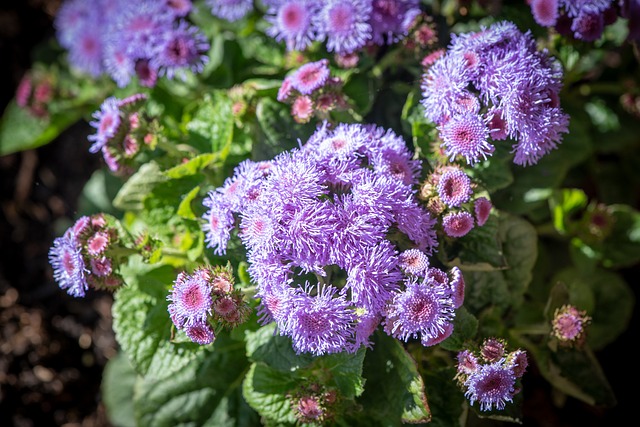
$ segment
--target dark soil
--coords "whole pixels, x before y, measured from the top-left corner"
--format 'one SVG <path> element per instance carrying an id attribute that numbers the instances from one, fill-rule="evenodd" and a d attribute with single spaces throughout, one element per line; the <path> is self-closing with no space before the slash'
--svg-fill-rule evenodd
<path id="1" fill-rule="evenodd" d="M 100 393 L 101 374 L 106 362 L 116 354 L 117 346 L 111 326 L 112 295 L 95 291 L 82 299 L 73 298 L 56 286 L 48 262 L 48 251 L 54 238 L 60 235 L 76 216 L 78 199 L 84 185 L 94 171 L 102 166 L 99 156 L 88 153 L 86 138 L 90 128 L 84 121 L 69 129 L 53 142 L 41 148 L 0 157 L 0 426 L 102 426 L 109 427 Z M 569 398 L 561 410 L 555 405 L 550 387 L 532 365 L 524 381 L 525 425 L 552 427 L 625 425 L 632 419 L 635 393 L 627 391 L 637 385 L 638 373 L 634 368 L 632 344 L 638 337 L 638 321 L 635 313 L 630 329 L 598 355 L 620 403 L 614 408 L 593 408 Z M 0 6 L 0 56 L 1 60 L 0 111 L 4 110 L 22 76 L 30 66 L 30 52 L 37 43 L 53 35 L 51 15 L 59 2 L 42 0 L 4 0 Z M 637 284 L 640 270 L 632 267 L 624 272 L 629 284 Z"/>

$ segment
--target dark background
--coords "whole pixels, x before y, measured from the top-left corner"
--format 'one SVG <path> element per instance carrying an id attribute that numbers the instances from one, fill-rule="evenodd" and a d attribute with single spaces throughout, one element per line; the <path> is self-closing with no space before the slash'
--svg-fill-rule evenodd
<path id="1" fill-rule="evenodd" d="M 54 283 L 48 261 L 48 251 L 54 238 L 76 217 L 78 198 L 85 183 L 96 169 L 103 166 L 99 157 L 89 153 L 86 137 L 91 130 L 84 120 L 71 127 L 52 143 L 37 149 L 0 157 L 0 426 L 110 426 L 101 402 L 100 385 L 102 371 L 107 360 L 115 355 L 117 348 L 111 327 L 111 294 L 92 291 L 84 300 L 70 297 Z M 613 408 L 593 408 L 570 397 L 561 409 L 554 406 L 550 387 L 532 365 L 524 378 L 524 424 L 534 426 L 603 426 L 624 425 L 637 418 L 635 397 L 638 377 L 632 344 L 638 338 L 638 319 L 636 310 L 629 329 L 615 342 L 597 354 L 618 398 L 619 404 Z M 60 2 L 41 0 L 1 0 L 0 9 L 0 112 L 12 98 L 20 80 L 31 64 L 31 52 L 36 45 L 53 36 L 52 18 Z M 636 293 L 640 269 L 636 267 L 622 271 Z"/>

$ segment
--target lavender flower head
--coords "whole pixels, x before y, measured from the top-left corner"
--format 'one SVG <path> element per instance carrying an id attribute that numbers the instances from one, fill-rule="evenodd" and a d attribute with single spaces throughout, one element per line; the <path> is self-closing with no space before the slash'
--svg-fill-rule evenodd
<path id="1" fill-rule="evenodd" d="M 414 277 L 425 275 L 429 257 L 437 247 L 435 220 L 419 203 L 414 193 L 418 178 L 419 161 L 412 160 L 404 140 L 392 132 L 372 125 L 342 124 L 332 127 L 325 123 L 298 149 L 282 153 L 266 164 L 244 161 L 223 186 L 210 192 L 203 203 L 210 209 L 204 214 L 207 245 L 217 254 L 224 255 L 234 229 L 247 251 L 248 271 L 258 288 L 260 322 L 275 322 L 279 334 L 290 337 L 295 351 L 319 355 L 344 351 L 354 352 L 363 345 L 370 345 L 369 337 L 388 315 L 409 322 L 399 311 L 389 311 L 388 306 L 394 298 L 431 298 L 442 306 L 436 310 L 432 319 L 416 325 L 399 326 L 390 333 L 405 339 L 421 333 L 425 343 L 445 338 L 452 332 L 453 294 L 449 282 L 414 291 Z M 409 262 L 410 250 L 402 258 L 399 247 L 413 247 L 419 263 Z M 321 279 L 317 282 L 309 282 L 309 273 Z"/>
<path id="2" fill-rule="evenodd" d="M 495 338 L 488 338 L 484 342 L 479 354 L 469 349 L 458 352 L 456 380 L 473 406 L 477 401 L 481 411 L 504 410 L 506 406 L 521 389 L 517 386 L 518 379 L 522 377 L 528 364 L 527 354 L 519 349 L 507 353 L 505 341 Z"/>
<path id="3" fill-rule="evenodd" d="M 167 298 L 170 302 L 168 310 L 175 325 L 180 328 L 206 323 L 207 319 L 211 312 L 213 302 L 211 294 L 212 290 L 206 275 L 200 274 L 188 275 L 183 272 L 178 275 L 170 294 Z"/>
<path id="4" fill-rule="evenodd" d="M 437 188 L 439 196 L 446 205 L 450 207 L 458 207 L 469 200 L 472 193 L 471 180 L 462 170 L 452 170 L 444 173 L 440 179 Z"/>
<path id="5" fill-rule="evenodd" d="M 271 25 L 267 30 L 267 34 L 274 38 L 277 41 L 285 41 L 287 50 L 305 50 L 313 41 L 317 39 L 316 29 L 312 22 L 313 18 L 319 11 L 321 3 L 317 0 L 285 0 L 276 2 L 268 8 L 266 19 Z"/>
<path id="6" fill-rule="evenodd" d="M 556 309 L 552 323 L 552 334 L 561 344 L 569 346 L 574 345 L 578 346 L 582 344 L 586 336 L 586 326 L 590 323 L 591 319 L 585 311 L 581 311 L 571 305 L 565 305 Z"/>
<path id="7" fill-rule="evenodd" d="M 59 285 L 61 289 L 66 289 L 68 294 L 77 297 L 84 297 L 88 286 L 86 275 L 89 272 L 81 254 L 81 248 L 72 232 L 68 232 L 62 236 L 55 239 L 49 253 L 49 260 L 54 272 L 54 279 Z"/>
<path id="8" fill-rule="evenodd" d="M 568 132 L 568 117 L 559 106 L 558 95 L 561 88 L 562 74 L 559 64 L 544 51 L 538 50 L 534 38 L 529 32 L 522 34 L 514 24 L 507 22 L 499 22 L 478 32 L 454 35 L 446 53 L 435 61 L 424 74 L 422 85 L 423 95 L 422 103 L 426 117 L 437 125 L 445 152 L 451 159 L 464 158 L 468 164 L 474 164 L 492 156 L 494 149 L 492 142 L 508 138 L 513 141 L 514 163 L 524 166 L 534 164 L 556 147 L 562 141 L 562 134 Z"/>
<path id="9" fill-rule="evenodd" d="M 253 10 L 253 0 L 206 0 L 206 4 L 210 7 L 211 13 L 219 18 L 232 22 L 237 21 L 243 18 Z"/>
<path id="10" fill-rule="evenodd" d="M 315 18 L 315 24 L 321 37 L 326 38 L 327 51 L 344 54 L 353 52 L 363 47 L 371 37 L 371 27 L 369 20 L 371 9 L 371 5 L 370 1 L 364 0 L 329 0 L 324 3 L 322 8 L 319 13 Z"/>

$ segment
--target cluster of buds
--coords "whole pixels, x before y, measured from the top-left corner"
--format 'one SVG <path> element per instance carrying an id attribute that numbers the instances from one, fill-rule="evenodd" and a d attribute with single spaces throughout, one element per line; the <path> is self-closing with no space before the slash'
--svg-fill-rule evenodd
<path id="1" fill-rule="evenodd" d="M 45 119 L 49 117 L 48 105 L 53 98 L 55 94 L 53 78 L 49 73 L 33 71 L 24 75 L 17 88 L 15 96 L 16 104 L 21 108 L 25 109 L 34 116 L 40 118 Z"/>
<path id="2" fill-rule="evenodd" d="M 571 305 L 564 305 L 555 310 L 554 317 L 552 321 L 552 336 L 557 339 L 560 345 L 566 347 L 580 347 L 584 344 L 586 336 L 586 326 L 591 322 L 591 318 L 587 316 L 586 311 L 581 311 Z"/>
<path id="3" fill-rule="evenodd" d="M 416 57 L 422 57 L 434 47 L 438 44 L 438 35 L 436 27 L 432 17 L 424 12 L 423 13 L 417 14 L 409 28 L 409 35 L 402 40 L 404 47 L 409 50 L 414 52 Z"/>
<path id="4" fill-rule="evenodd" d="M 324 387 L 316 383 L 304 385 L 294 392 L 287 395 L 292 409 L 299 422 L 306 425 L 324 425 L 332 419 L 338 400 L 338 396 L 335 390 L 328 390 Z"/>
<path id="5" fill-rule="evenodd" d="M 458 353 L 457 373 L 455 378 L 472 405 L 477 401 L 481 411 L 491 411 L 492 409 L 503 410 L 508 402 L 512 402 L 514 396 L 521 391 L 516 382 L 522 377 L 528 366 L 528 360 L 525 350 L 518 349 L 507 353 L 507 345 L 504 340 L 496 338 L 487 338 L 478 351 L 465 350 Z"/>
<path id="6" fill-rule="evenodd" d="M 155 148 L 156 139 L 152 130 L 152 124 L 140 111 L 142 105 L 148 97 L 143 94 L 136 94 L 121 100 L 111 96 L 105 100 L 98 111 L 94 112 L 93 116 L 95 120 L 90 122 L 91 126 L 95 128 L 96 132 L 88 137 L 89 141 L 93 143 L 88 150 L 93 153 L 101 151 L 108 167 L 115 174 L 128 175 L 134 171 L 134 159 L 141 151 L 143 146 L 150 146 L 151 149 Z"/>
<path id="7" fill-rule="evenodd" d="M 476 226 L 483 226 L 488 219 L 492 208 L 491 202 L 485 197 L 474 197 L 475 184 L 462 168 L 454 164 L 437 166 L 428 176 L 421 185 L 419 196 L 424 202 L 427 209 L 436 217 L 440 218 L 442 229 L 447 236 L 456 238 L 464 236 Z"/>
<path id="8" fill-rule="evenodd" d="M 295 121 L 299 123 L 308 123 L 314 115 L 323 120 L 327 119 L 330 112 L 337 109 L 343 110 L 349 107 L 342 93 L 343 80 L 336 77 L 331 77 L 327 58 L 318 61 L 305 64 L 284 79 L 277 96 L 278 101 L 291 104 L 291 113 Z"/>
<path id="9" fill-rule="evenodd" d="M 234 288 L 234 279 L 230 266 L 223 267 L 217 266 L 215 267 L 199 267 L 191 275 L 184 272 L 179 274 L 167 299 L 170 303 L 168 309 L 172 321 L 176 328 L 185 332 L 188 337 L 194 342 L 202 345 L 211 344 L 223 327 L 231 329 L 245 322 L 250 314 L 250 308 L 241 290 Z"/>
<path id="10" fill-rule="evenodd" d="M 119 260 L 117 253 L 121 245 L 117 229 L 112 225 L 115 220 L 103 214 L 98 214 L 91 216 L 82 216 L 60 237 L 56 238 L 49 252 L 50 262 L 54 271 L 54 278 L 62 289 L 66 289 L 69 294 L 76 297 L 84 297 L 86 292 L 90 288 L 114 291 L 122 285 L 122 279 L 116 271 Z"/>

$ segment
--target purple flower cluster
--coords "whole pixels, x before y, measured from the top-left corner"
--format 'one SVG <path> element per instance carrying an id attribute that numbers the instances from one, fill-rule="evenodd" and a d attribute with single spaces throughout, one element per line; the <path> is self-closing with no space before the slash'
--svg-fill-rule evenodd
<path id="1" fill-rule="evenodd" d="M 232 22 L 242 19 L 254 9 L 253 0 L 206 0 L 206 4 L 210 9 L 211 13 L 215 16 L 222 19 Z"/>
<path id="2" fill-rule="evenodd" d="M 234 288 L 234 279 L 230 269 L 223 267 L 202 267 L 197 269 L 191 274 L 181 272 L 177 277 L 171 292 L 166 298 L 170 302 L 168 309 L 172 321 L 177 329 L 184 331 L 193 342 L 203 345 L 212 343 L 216 336 L 216 327 L 221 326 L 232 328 L 244 322 L 251 311 L 240 290 Z"/>
<path id="3" fill-rule="evenodd" d="M 465 350 L 459 353 L 457 357 L 458 361 L 456 378 L 459 384 L 465 391 L 465 395 L 472 405 L 478 401 L 481 411 L 502 410 L 506 407 L 507 402 L 513 402 L 513 397 L 521 391 L 517 386 L 517 380 L 522 377 L 528 366 L 528 359 L 525 351 L 520 349 L 507 353 L 505 341 L 494 338 L 490 338 L 485 340 L 479 352 Z"/>
<path id="4" fill-rule="evenodd" d="M 110 170 L 115 173 L 127 174 L 132 168 L 132 159 L 140 152 L 142 144 L 147 142 L 148 128 L 145 118 L 140 112 L 140 106 L 148 97 L 143 94 L 136 94 L 123 99 L 110 97 L 105 100 L 98 111 L 93 113 L 94 120 L 89 123 L 97 131 L 87 137 L 92 144 L 89 149 L 90 153 L 102 152 L 105 161 Z"/>
<path id="5" fill-rule="evenodd" d="M 270 24 L 267 33 L 278 41 L 284 41 L 288 50 L 304 50 L 315 41 L 325 42 L 327 50 L 339 54 L 349 54 L 359 50 L 368 44 L 384 45 L 398 41 L 407 35 L 409 28 L 420 11 L 418 0 L 329 0 L 325 1 L 313 0 L 265 0 L 267 7 L 266 19 Z"/>
<path id="6" fill-rule="evenodd" d="M 187 22 L 186 17 L 192 8 L 191 0 L 98 0 L 90 2 L 83 0 L 66 0 L 62 5 L 55 19 L 55 26 L 59 43 L 67 50 L 70 64 L 76 68 L 95 77 L 106 73 L 121 87 L 127 86 L 135 75 L 141 84 L 152 88 L 160 75 L 172 79 L 177 75 L 184 78 L 186 70 L 200 73 L 208 59 L 209 42 L 199 29 Z"/>
<path id="7" fill-rule="evenodd" d="M 117 245 L 119 239 L 116 229 L 109 225 L 104 215 L 98 214 L 91 216 L 82 216 L 62 236 L 55 239 L 49 251 L 49 260 L 53 270 L 53 275 L 60 288 L 67 290 L 67 294 L 77 297 L 84 297 L 88 288 L 103 289 L 113 291 L 121 286 L 122 280 L 116 272 L 116 261 L 109 253 L 112 248 Z"/>
<path id="8" fill-rule="evenodd" d="M 577 39 L 589 42 L 597 41 L 602 35 L 605 27 L 616 22 L 619 16 L 628 21 L 629 30 L 627 40 L 637 40 L 640 36 L 640 4 L 635 0 L 624 0 L 620 1 L 602 0 L 530 0 L 531 11 L 537 23 L 546 27 L 555 27 L 561 34 L 570 35 Z"/>
<path id="9" fill-rule="evenodd" d="M 562 142 L 562 134 L 568 132 L 568 116 L 561 109 L 558 96 L 562 82 L 562 71 L 558 63 L 544 51 L 538 50 L 535 40 L 529 32 L 523 33 L 511 22 L 500 22 L 478 32 L 454 36 L 446 54 L 438 58 L 425 72 L 422 83 L 423 99 L 426 117 L 437 125 L 445 153 L 452 161 L 459 157 L 464 158 L 468 164 L 474 164 L 491 156 L 495 148 L 492 142 L 509 138 L 513 141 L 514 163 L 521 165 L 532 165 Z"/>
<path id="10" fill-rule="evenodd" d="M 587 315 L 585 311 L 578 310 L 575 306 L 569 305 L 565 305 L 556 309 L 552 323 L 552 335 L 558 340 L 561 345 L 569 347 L 574 346 L 579 347 L 584 344 L 586 337 L 586 327 L 591 321 L 591 317 Z"/>
<path id="11" fill-rule="evenodd" d="M 234 227 L 247 250 L 250 274 L 257 287 L 260 300 L 259 315 L 263 323 L 274 321 L 280 334 L 291 337 L 295 351 L 318 355 L 345 351 L 354 352 L 362 345 L 369 345 L 369 337 L 381 323 L 388 333 L 402 340 L 421 336 L 423 344 L 431 345 L 451 334 L 454 311 L 462 303 L 463 283 L 460 273 L 453 270 L 451 281 L 444 271 L 428 267 L 428 257 L 436 248 L 435 220 L 420 204 L 413 189 L 419 179 L 420 161 L 413 160 L 404 140 L 393 132 L 372 125 L 340 124 L 332 128 L 325 123 L 298 149 L 282 153 L 271 161 L 255 162 L 247 160 L 240 164 L 222 186 L 210 192 L 203 203 L 208 209 L 204 216 L 207 245 L 220 255 L 224 254 Z"/>
<path id="12" fill-rule="evenodd" d="M 331 77 L 327 59 L 323 59 L 318 61 L 304 64 L 284 79 L 277 96 L 277 101 L 291 103 L 291 114 L 298 123 L 307 123 L 315 114 L 324 120 L 328 113 L 337 108 L 344 109 L 347 105 L 342 92 L 342 79 L 335 77 Z"/>
<path id="13" fill-rule="evenodd" d="M 439 165 L 428 175 L 426 180 L 422 183 L 420 191 L 420 198 L 426 201 L 428 210 L 435 216 L 441 219 L 442 229 L 447 236 L 456 238 L 464 236 L 476 226 L 483 226 L 489 218 L 492 207 L 491 203 L 485 196 L 473 197 L 475 185 L 469 177 L 459 166 L 453 165 Z"/>

